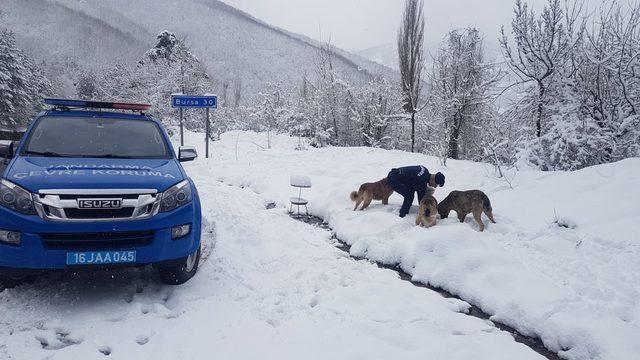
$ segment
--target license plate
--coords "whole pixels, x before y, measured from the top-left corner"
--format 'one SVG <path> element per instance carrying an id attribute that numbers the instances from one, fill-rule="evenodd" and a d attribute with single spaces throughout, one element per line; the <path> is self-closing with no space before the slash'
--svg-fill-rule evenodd
<path id="1" fill-rule="evenodd" d="M 132 263 L 136 261 L 136 250 L 128 250 L 124 251 L 101 251 L 79 252 L 67 252 L 67 265 L 92 265 L 111 264 Z"/>

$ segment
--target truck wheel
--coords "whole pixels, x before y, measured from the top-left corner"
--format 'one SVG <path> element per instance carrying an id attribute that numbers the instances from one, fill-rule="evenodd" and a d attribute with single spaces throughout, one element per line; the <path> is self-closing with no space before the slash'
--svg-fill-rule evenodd
<path id="1" fill-rule="evenodd" d="M 20 285 L 26 283 L 31 283 L 36 280 L 36 276 L 32 275 L 23 276 L 18 278 L 8 276 L 0 274 L 0 293 L 5 289 L 12 288 Z"/>
<path id="2" fill-rule="evenodd" d="M 197 271 L 201 254 L 201 247 L 199 247 L 197 251 L 184 259 L 180 265 L 159 268 L 159 272 L 161 280 L 164 284 L 173 285 L 179 285 L 185 283 L 193 277 Z"/>

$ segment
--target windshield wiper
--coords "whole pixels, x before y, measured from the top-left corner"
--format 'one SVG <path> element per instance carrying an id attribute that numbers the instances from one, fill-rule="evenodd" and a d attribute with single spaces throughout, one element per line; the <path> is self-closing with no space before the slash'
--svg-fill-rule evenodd
<path id="1" fill-rule="evenodd" d="M 129 159 L 133 158 L 129 156 L 124 156 L 113 154 L 103 154 L 99 155 L 89 155 L 84 157 L 97 158 L 105 158 L 124 159 Z"/>
<path id="2" fill-rule="evenodd" d="M 22 153 L 29 155 L 36 155 L 46 157 L 73 157 L 72 155 L 62 154 L 61 154 L 54 152 L 47 151 L 43 152 L 26 150 Z"/>

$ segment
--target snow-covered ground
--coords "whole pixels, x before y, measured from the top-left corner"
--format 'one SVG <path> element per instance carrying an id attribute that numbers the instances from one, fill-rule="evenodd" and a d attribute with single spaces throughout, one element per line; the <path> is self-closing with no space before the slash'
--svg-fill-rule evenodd
<path id="1" fill-rule="evenodd" d="M 336 148 L 293 151 L 298 141 L 281 135 L 272 139 L 272 149 L 266 149 L 266 134 L 229 133 L 214 145 L 211 176 L 225 183 L 248 188 L 284 208 L 295 191 L 287 185 L 291 173 L 311 176 L 313 187 L 305 194 L 310 200 L 310 212 L 327 220 L 340 239 L 352 245 L 351 254 L 387 264 L 398 264 L 416 280 L 443 288 L 464 298 L 525 334 L 540 336 L 548 348 L 569 359 L 630 359 L 640 357 L 640 239 L 636 230 L 640 217 L 640 159 L 632 159 L 573 172 L 542 172 L 523 169 L 508 176 L 514 189 L 505 181 L 495 177 L 491 165 L 449 160 L 444 168 L 436 158 L 398 151 L 388 151 L 366 148 Z M 414 227 L 415 206 L 408 218 L 402 219 L 396 216 L 402 199 L 395 193 L 389 207 L 376 202 L 365 212 L 354 212 L 348 194 L 363 182 L 380 180 L 391 168 L 422 163 L 433 172 L 442 170 L 447 176 L 446 186 L 436 191 L 435 197 L 441 201 L 451 190 L 481 189 L 491 197 L 497 224 L 489 224 L 484 234 L 479 232 L 470 215 L 464 224 L 459 223 L 454 213 L 431 229 Z"/>
<path id="2" fill-rule="evenodd" d="M 368 262 L 356 261 L 334 247 L 329 232 L 292 219 L 280 208 L 265 210 L 265 197 L 251 190 L 217 181 L 242 163 L 248 173 L 255 145 L 243 141 L 238 152 L 241 161 L 235 162 L 234 137 L 231 133 L 213 147 L 216 157 L 208 161 L 202 159 L 187 165 L 187 170 L 198 185 L 207 224 L 206 251 L 199 273 L 187 284 L 177 287 L 161 286 L 155 273 L 148 269 L 120 270 L 112 273 L 101 271 L 74 276 L 67 274 L 51 274 L 38 281 L 0 292 L 0 359 L 242 359 L 425 359 L 538 359 L 542 357 L 485 321 L 463 314 L 469 304 L 458 300 L 446 299 L 433 292 L 400 280 L 395 272 L 382 269 Z M 287 169 L 274 168 L 265 177 L 271 179 Z M 276 151 L 272 160 L 290 153 Z M 270 151 L 260 152 L 266 158 Z"/>
<path id="3" fill-rule="evenodd" d="M 302 195 L 310 199 L 309 211 L 328 220 L 338 237 L 352 245 L 351 254 L 390 264 L 399 264 L 417 280 L 440 286 L 470 301 L 524 333 L 540 336 L 548 347 L 571 359 L 634 359 L 640 355 L 640 305 L 640 242 L 634 232 L 638 214 L 640 163 L 639 158 L 571 173 L 518 172 L 513 180 L 514 190 L 493 175 L 489 165 L 452 161 L 442 168 L 436 158 L 396 151 L 356 148 L 294 150 L 298 139 L 274 135 L 271 149 L 266 149 L 266 135 L 233 131 L 212 144 L 212 158 L 186 164 L 186 169 L 198 185 L 207 225 L 205 258 L 196 277 L 182 287 L 161 286 L 154 272 L 148 269 L 46 276 L 33 283 L 0 292 L 0 359 L 104 359 L 186 359 L 205 358 L 228 359 L 383 359 L 542 359 L 539 355 L 485 321 L 462 314 L 469 305 L 400 280 L 395 273 L 366 262 L 353 260 L 334 247 L 329 232 L 292 219 L 285 213 L 289 198 L 297 193 L 288 185 L 290 174 L 310 175 L 314 186 Z M 413 214 L 401 220 L 396 214 L 402 199 L 394 194 L 388 207 L 376 202 L 365 212 L 353 212 L 348 194 L 362 182 L 382 179 L 391 167 L 420 164 L 447 174 L 447 185 L 434 194 L 440 201 L 450 190 L 480 188 L 490 196 L 498 224 L 489 224 L 482 234 L 470 220 L 460 225 L 454 215 L 430 229 L 415 228 Z M 187 144 L 202 145 L 202 134 L 188 134 Z M 265 203 L 277 202 L 276 209 L 265 210 Z M 570 228 L 556 226 L 555 218 Z"/>

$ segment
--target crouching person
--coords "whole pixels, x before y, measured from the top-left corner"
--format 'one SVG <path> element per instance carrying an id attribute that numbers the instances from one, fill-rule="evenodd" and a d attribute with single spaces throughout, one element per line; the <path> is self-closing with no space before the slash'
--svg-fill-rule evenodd
<path id="1" fill-rule="evenodd" d="M 417 191 L 418 197 L 418 202 L 424 197 L 427 191 L 427 186 L 434 188 L 438 186 L 444 186 L 445 182 L 445 177 L 442 173 L 430 174 L 428 170 L 423 166 L 409 166 L 407 167 L 395 168 L 390 171 L 388 175 L 388 182 L 394 191 L 405 197 L 399 214 L 401 218 L 406 216 L 410 209 L 414 199 L 414 195 Z"/>

